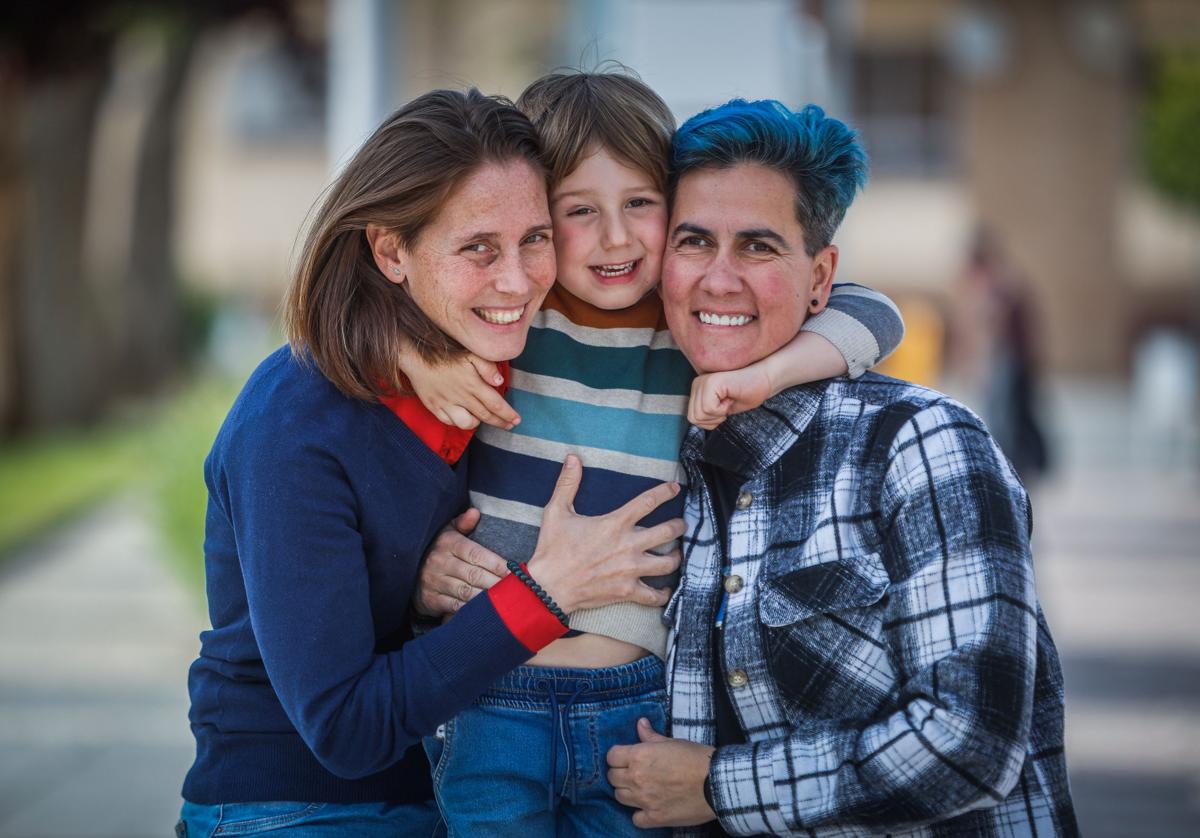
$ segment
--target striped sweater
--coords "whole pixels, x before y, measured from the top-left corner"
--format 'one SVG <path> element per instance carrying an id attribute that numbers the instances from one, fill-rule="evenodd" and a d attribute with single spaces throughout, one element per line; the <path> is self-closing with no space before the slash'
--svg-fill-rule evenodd
<path id="1" fill-rule="evenodd" d="M 609 512 L 662 481 L 687 482 L 678 460 L 680 446 L 687 429 L 686 410 L 694 372 L 669 333 L 658 294 L 650 294 L 630 308 L 612 312 L 596 308 L 556 285 L 535 317 L 524 352 L 511 363 L 509 401 L 523 419 L 512 431 L 482 426 L 472 443 L 469 481 L 471 501 L 483 514 L 471 538 L 508 559 L 527 561 L 535 549 L 543 507 L 549 501 L 566 453 L 578 453 L 585 467 L 574 506 L 579 514 L 598 515 Z M 851 374 L 858 375 L 896 347 L 902 334 L 902 320 L 889 299 L 859 285 L 838 285 L 830 299 L 827 311 L 806 321 L 804 328 L 826 336 L 846 355 Z M 571 614 L 571 628 L 627 641 L 664 657 L 667 632 L 659 609 L 630 603 L 620 603 Z M 684 492 L 639 522 L 645 527 L 682 515 Z M 672 577 L 647 581 L 658 585 L 675 583 Z"/>

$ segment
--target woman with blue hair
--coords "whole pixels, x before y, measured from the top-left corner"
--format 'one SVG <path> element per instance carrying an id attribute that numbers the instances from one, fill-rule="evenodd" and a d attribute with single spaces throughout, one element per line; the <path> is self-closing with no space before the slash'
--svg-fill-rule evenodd
<path id="1" fill-rule="evenodd" d="M 870 373 L 791 387 L 706 434 L 691 428 L 680 453 L 688 480 L 683 574 L 675 600 L 669 662 L 671 739 L 639 721 L 640 743 L 609 749 L 609 780 L 639 827 L 702 827 L 691 835 L 1077 835 L 1063 744 L 1063 684 L 1060 664 L 1036 595 L 1029 541 L 1031 507 L 1017 475 L 978 417 L 939 392 Z M 827 300 L 839 257 L 831 238 L 866 175 L 866 157 L 850 129 L 812 105 L 795 114 L 776 101 L 736 101 L 694 117 L 676 134 L 670 183 L 672 208 L 661 288 L 666 318 L 681 350 L 701 374 L 745 367 L 777 350 Z M 755 324 L 753 329 L 714 329 L 714 313 Z"/>

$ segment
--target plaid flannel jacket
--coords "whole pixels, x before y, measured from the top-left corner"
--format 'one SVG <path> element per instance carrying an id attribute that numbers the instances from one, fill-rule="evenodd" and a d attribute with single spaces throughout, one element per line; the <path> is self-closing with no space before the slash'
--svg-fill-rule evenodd
<path id="1" fill-rule="evenodd" d="M 839 379 L 787 390 L 756 410 L 732 417 L 710 435 L 692 427 L 681 452 L 689 477 L 683 578 L 667 611 L 673 629 L 668 671 L 673 737 L 714 744 L 713 668 L 718 665 L 748 744 L 718 748 L 709 771 L 721 827 L 735 835 L 1049 836 L 1078 834 L 1068 788 L 1063 738 L 1063 684 L 1057 655 L 1036 597 L 1028 536 L 1032 524 L 1027 496 L 1005 457 L 974 413 L 936 392 L 870 373 L 857 381 Z M 734 473 L 743 481 L 727 531 L 729 556 L 722 556 L 709 489 L 697 464 L 701 459 Z M 712 649 L 712 624 L 722 597 L 726 601 L 721 650 Z"/>

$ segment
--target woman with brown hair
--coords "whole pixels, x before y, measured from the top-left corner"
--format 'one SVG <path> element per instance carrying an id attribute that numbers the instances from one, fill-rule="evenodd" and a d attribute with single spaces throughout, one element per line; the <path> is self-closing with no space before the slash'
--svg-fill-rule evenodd
<path id="1" fill-rule="evenodd" d="M 439 826 L 425 757 L 415 745 L 494 681 L 566 631 L 566 613 L 622 600 L 661 606 L 667 597 L 638 580 L 674 570 L 679 556 L 654 556 L 648 550 L 681 534 L 678 520 L 637 531 L 633 524 L 679 491 L 662 483 L 606 517 L 577 517 L 570 506 L 583 469 L 569 457 L 545 515 L 537 551 L 525 567 L 466 604 L 447 625 L 414 637 L 410 606 L 422 554 L 435 533 L 466 504 L 465 433 L 438 422 L 406 389 L 397 361 L 408 346 L 430 361 L 471 353 L 503 366 L 523 349 L 529 322 L 556 276 L 544 171 L 535 129 L 510 103 L 472 91 L 428 93 L 398 111 L 370 137 L 330 189 L 312 225 L 286 304 L 289 343 L 260 364 L 230 411 L 204 468 L 209 494 L 205 546 L 210 621 L 189 678 L 197 756 L 184 784 L 180 835 L 249 834 L 268 829 L 306 835 L 429 835 Z"/>

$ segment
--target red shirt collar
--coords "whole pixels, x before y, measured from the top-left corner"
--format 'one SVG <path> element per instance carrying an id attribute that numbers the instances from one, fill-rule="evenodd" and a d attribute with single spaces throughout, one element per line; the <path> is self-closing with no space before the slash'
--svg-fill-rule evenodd
<path id="1" fill-rule="evenodd" d="M 442 423 L 428 410 L 416 395 L 381 396 L 380 401 L 394 413 L 403 423 L 435 453 L 450 465 L 454 465 L 461 457 L 474 434 L 474 429 L 466 430 Z M 499 362 L 497 365 L 504 380 L 497 390 L 502 394 L 508 393 L 510 373 L 508 362 Z"/>

